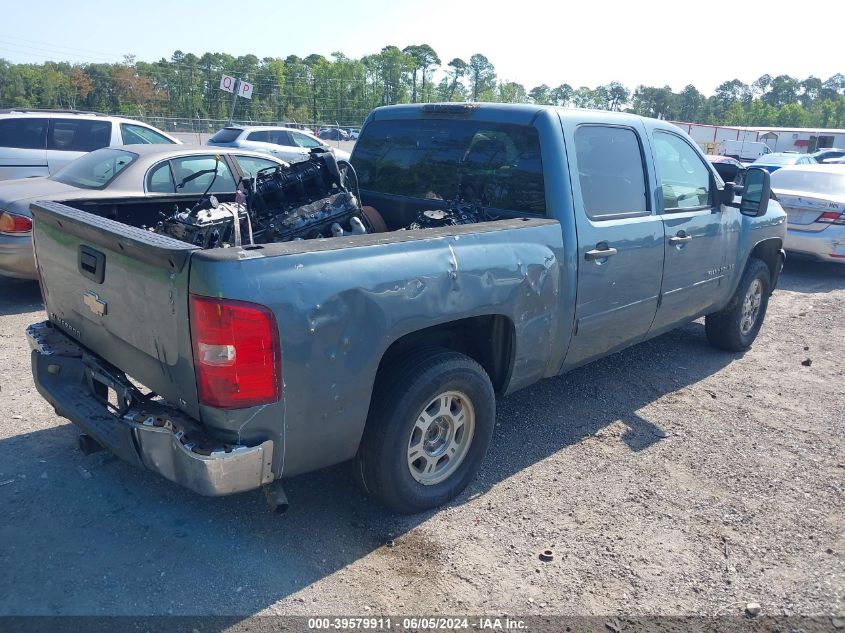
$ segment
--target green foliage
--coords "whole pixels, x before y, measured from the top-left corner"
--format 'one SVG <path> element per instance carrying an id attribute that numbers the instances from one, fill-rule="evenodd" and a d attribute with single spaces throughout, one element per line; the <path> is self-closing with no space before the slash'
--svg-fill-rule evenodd
<path id="1" fill-rule="evenodd" d="M 253 99 L 236 99 L 235 120 L 244 120 L 359 125 L 373 107 L 398 103 L 442 101 L 494 101 L 629 111 L 650 117 L 711 124 L 800 127 L 845 127 L 845 75 L 836 74 L 825 80 L 812 76 L 800 79 L 784 75 L 763 75 L 748 85 L 737 78 L 722 82 L 708 98 L 691 84 L 676 94 L 670 87 L 639 86 L 632 92 L 618 81 L 595 87 L 542 84 L 528 89 L 517 81 L 498 81 L 496 69 L 487 57 L 477 52 L 467 61 L 456 57 L 445 65 L 430 44 L 409 45 L 405 49 L 385 45 L 380 52 L 354 59 L 335 51 L 329 59 L 315 53 L 306 57 L 264 58 L 208 52 L 200 56 L 176 50 L 170 58 L 148 63 L 127 55 L 121 63 L 71 63 L 13 64 L 0 58 L 0 107 L 81 109 L 143 117 L 177 117 L 196 121 L 228 118 L 232 95 L 218 89 L 221 75 L 233 75 L 254 84 Z"/>

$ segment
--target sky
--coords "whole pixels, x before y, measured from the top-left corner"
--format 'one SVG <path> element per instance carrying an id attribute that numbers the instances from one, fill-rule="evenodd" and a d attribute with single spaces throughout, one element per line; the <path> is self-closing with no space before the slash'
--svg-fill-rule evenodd
<path id="1" fill-rule="evenodd" d="M 762 74 L 786 74 L 802 79 L 813 74 L 823 80 L 838 72 L 845 74 L 845 56 L 839 31 L 845 17 L 845 0 L 691 2 L 687 0 L 585 0 L 545 2 L 534 0 L 471 2 L 456 0 L 387 1 L 383 0 L 251 1 L 246 2 L 146 0 L 142 3 L 81 0 L 41 0 L 35 4 L 6 0 L 3 7 L 5 29 L 0 36 L 0 57 L 16 63 L 52 61 L 89 62 L 118 62 L 128 53 L 145 62 L 170 57 L 177 48 L 185 53 L 224 52 L 237 56 L 251 53 L 261 58 L 318 53 L 328 57 L 336 50 L 355 58 L 377 52 L 386 45 L 430 44 L 445 64 L 456 56 L 468 61 L 474 53 L 482 53 L 494 64 L 499 79 L 522 83 L 528 90 L 539 84 L 595 87 L 616 80 L 633 89 L 638 85 L 669 86 L 677 92 L 690 83 L 709 96 L 721 82 L 736 78 L 749 84 Z"/>

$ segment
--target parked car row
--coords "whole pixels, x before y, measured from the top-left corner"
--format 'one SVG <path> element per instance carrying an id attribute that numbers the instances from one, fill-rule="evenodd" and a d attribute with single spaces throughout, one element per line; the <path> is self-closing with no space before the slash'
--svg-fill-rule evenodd
<path id="1" fill-rule="evenodd" d="M 90 151 L 111 146 L 145 144 L 180 144 L 179 140 L 147 124 L 126 118 L 74 111 L 52 111 L 17 109 L 0 110 L 0 180 L 51 175 L 70 162 Z"/>
<path id="2" fill-rule="evenodd" d="M 218 131 L 208 142 L 209 148 L 182 146 L 180 141 L 153 127 L 131 119 L 72 111 L 38 111 L 20 109 L 0 111 L 0 179 L 10 182 L 0 182 L 0 276 L 35 278 L 35 264 L 32 256 L 30 203 L 39 199 L 67 200 L 120 195 L 196 195 L 213 181 L 211 191 L 218 194 L 234 194 L 238 179 L 262 168 L 306 159 L 315 147 L 332 152 L 338 159 L 349 160 L 350 154 L 306 131 L 295 127 L 253 126 L 228 126 Z M 726 155 L 711 155 L 707 157 L 723 180 L 741 186 L 748 168 L 762 168 L 774 174 L 773 191 L 787 201 L 788 223 L 786 250 L 823 260 L 845 262 L 845 164 L 845 149 L 827 148 L 810 155 L 794 153 L 766 153 L 749 165 Z M 332 128 L 320 130 L 322 135 L 357 138 L 359 128 Z M 123 151 L 105 151 L 101 148 L 125 146 Z M 142 149 L 143 144 L 161 146 Z"/>
<path id="3" fill-rule="evenodd" d="M 784 166 L 817 164 L 818 161 L 811 155 L 788 152 L 779 152 L 763 155 L 748 166 L 764 169 L 772 173 Z"/>
<path id="4" fill-rule="evenodd" d="M 723 180 L 741 186 L 748 170 L 758 168 L 771 172 L 771 188 L 787 215 L 787 234 L 784 247 L 790 254 L 822 261 L 845 263 L 845 158 L 835 156 L 841 152 L 845 157 L 845 150 L 825 149 L 811 155 L 792 153 L 770 153 L 762 156 L 752 164 L 744 165 L 735 159 L 721 155 L 706 156 Z M 825 160 L 824 164 L 818 164 L 819 157 Z"/>
<path id="5" fill-rule="evenodd" d="M 347 128 L 334 127 L 330 128 L 323 128 L 317 131 L 319 138 L 327 140 L 344 141 L 357 140 L 360 133 L 360 128 Z"/>
<path id="6" fill-rule="evenodd" d="M 233 198 L 239 178 L 252 176 L 260 169 L 288 164 L 274 156 L 239 148 L 210 149 L 209 147 L 177 145 L 138 145 L 99 149 L 84 155 L 48 177 L 38 177 L 0 182 L 0 276 L 30 279 L 37 277 L 31 237 L 32 229 L 31 202 L 46 199 L 64 201 L 114 198 L 120 196 L 137 196 L 194 199 L 207 190 L 221 197 L 227 194 Z"/>

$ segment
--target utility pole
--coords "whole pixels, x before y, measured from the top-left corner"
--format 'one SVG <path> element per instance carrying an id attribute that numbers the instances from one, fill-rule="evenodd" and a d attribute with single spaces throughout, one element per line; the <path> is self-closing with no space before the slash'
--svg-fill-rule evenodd
<path id="1" fill-rule="evenodd" d="M 237 96 L 240 88 L 241 83 L 240 79 L 235 79 L 235 83 L 234 88 L 232 92 L 232 97 L 230 109 L 228 125 L 233 125 L 233 119 Z"/>

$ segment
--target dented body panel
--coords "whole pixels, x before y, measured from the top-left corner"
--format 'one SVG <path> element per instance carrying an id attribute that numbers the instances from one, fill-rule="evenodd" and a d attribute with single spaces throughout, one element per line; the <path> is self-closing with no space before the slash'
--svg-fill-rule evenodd
<path id="1" fill-rule="evenodd" d="M 404 232 L 393 237 L 361 236 L 336 249 L 328 239 L 318 251 L 301 241 L 295 245 L 270 245 L 243 257 L 230 248 L 198 252 L 192 260 L 191 293 L 206 295 L 215 292 L 228 298 L 253 301 L 260 297 L 275 313 L 282 342 L 283 404 L 260 411 L 241 429 L 241 419 L 204 409 L 201 416 L 208 427 L 227 435 L 238 429 L 244 441 L 255 441 L 284 424 L 284 475 L 292 475 L 354 457 L 366 419 L 377 368 L 388 347 L 407 334 L 436 325 L 482 315 L 502 314 L 513 324 L 516 335 L 511 374 L 505 392 L 509 392 L 556 373 L 566 348 L 572 315 L 566 312 L 567 278 L 563 271 L 564 252 L 559 223 L 549 220 L 515 220 L 472 226 Z"/>

